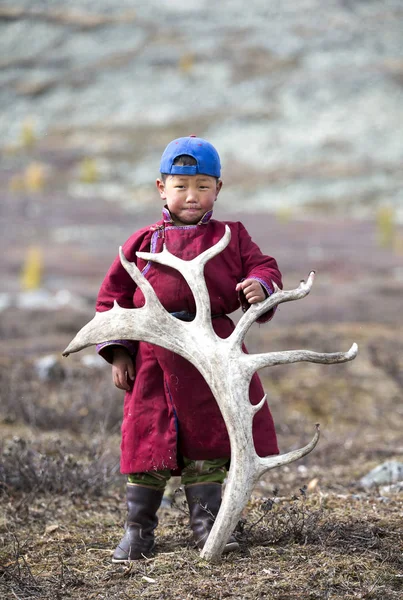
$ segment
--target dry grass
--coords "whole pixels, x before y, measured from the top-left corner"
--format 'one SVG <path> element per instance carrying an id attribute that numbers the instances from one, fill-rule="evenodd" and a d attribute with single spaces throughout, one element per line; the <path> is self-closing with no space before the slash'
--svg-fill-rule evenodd
<path id="1" fill-rule="evenodd" d="M 161 511 L 156 557 L 126 566 L 112 566 L 110 556 L 120 533 L 117 523 L 124 518 L 116 496 L 74 502 L 60 497 L 46 496 L 31 501 L 23 518 L 18 505 L 8 505 L 11 527 L 3 528 L 2 567 L 2 586 L 9 593 L 4 597 L 33 598 L 170 598 L 249 598 L 399 598 L 402 571 L 400 506 L 393 500 L 386 504 L 374 498 L 347 504 L 344 499 L 332 499 L 332 507 L 324 507 L 317 495 L 303 500 L 282 499 L 272 514 L 242 536 L 241 551 L 225 558 L 219 565 L 205 563 L 190 545 L 185 515 L 177 511 Z M 260 514 L 261 506 L 254 500 L 248 508 L 246 525 Z M 301 529 L 301 518 L 305 524 Z"/>
<path id="2" fill-rule="evenodd" d="M 328 367 L 304 364 L 278 368 L 262 373 L 284 450 L 304 444 L 311 435 L 315 421 L 322 423 L 322 439 L 313 453 L 298 463 L 270 472 L 257 486 L 239 528 L 240 551 L 224 557 L 218 565 L 204 562 L 192 545 L 185 511 L 161 509 L 155 557 L 126 566 L 111 565 L 110 559 L 125 520 L 124 481 L 117 471 L 119 452 L 118 424 L 121 417 L 121 396 L 111 389 L 109 369 L 92 370 L 81 365 L 78 359 L 61 362 L 48 381 L 38 381 L 33 357 L 3 357 L 0 362 L 1 395 L 0 528 L 0 597 L 8 599 L 120 599 L 131 598 L 197 600 L 204 598 L 249 600 L 338 599 L 396 600 L 402 596 L 403 504 L 401 496 L 381 490 L 367 492 L 359 488 L 359 478 L 384 459 L 401 457 L 401 402 L 400 359 L 403 347 L 390 328 L 332 327 L 325 330 L 303 325 L 289 333 L 271 328 L 269 341 L 258 328 L 251 342 L 256 347 L 309 347 L 321 350 L 344 349 L 355 339 L 360 345 L 360 356 L 353 364 Z M 15 321 L 13 336 L 18 336 L 25 323 Z M 65 321 L 62 327 L 73 328 L 75 323 Z"/>

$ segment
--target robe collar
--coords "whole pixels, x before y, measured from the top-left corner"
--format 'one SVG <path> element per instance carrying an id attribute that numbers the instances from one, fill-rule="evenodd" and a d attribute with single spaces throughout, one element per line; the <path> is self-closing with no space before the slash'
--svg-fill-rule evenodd
<path id="1" fill-rule="evenodd" d="M 165 225 L 169 224 L 174 225 L 174 221 L 173 220 L 170 212 L 166 205 L 165 205 L 162 210 L 163 221 Z M 213 210 L 210 210 L 205 213 L 202 217 L 199 222 L 194 225 L 203 225 L 207 224 L 210 220 L 213 214 Z"/>

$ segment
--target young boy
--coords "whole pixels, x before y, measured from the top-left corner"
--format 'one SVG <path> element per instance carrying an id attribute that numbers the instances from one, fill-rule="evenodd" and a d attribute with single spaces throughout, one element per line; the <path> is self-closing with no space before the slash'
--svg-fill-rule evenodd
<path id="1" fill-rule="evenodd" d="M 114 384 L 125 391 L 121 452 L 121 471 L 128 475 L 127 490 L 128 515 L 124 535 L 113 555 L 113 562 L 125 562 L 150 555 L 154 546 L 154 531 L 158 522 L 156 514 L 161 502 L 166 483 L 172 474 L 181 475 L 190 512 L 190 524 L 197 547 L 203 548 L 221 504 L 221 490 L 230 456 L 230 447 L 226 428 L 217 404 L 209 388 L 196 368 L 180 356 L 155 345 L 127 340 L 110 340 L 98 346 L 98 352 L 111 364 Z M 162 220 L 133 234 L 123 246 L 125 257 L 136 264 L 151 284 L 164 307 L 179 320 L 192 321 L 195 315 L 195 303 L 190 289 L 180 273 L 168 267 L 136 257 L 136 251 L 161 252 L 164 244 L 171 253 L 185 260 L 190 260 L 218 242 L 224 234 L 225 223 L 212 219 L 213 207 L 222 186 L 219 155 L 213 146 L 203 139 L 192 136 L 173 140 L 163 152 L 160 166 L 161 176 L 155 182 L 164 204 Z M 225 250 L 206 264 L 205 277 L 210 296 L 213 327 L 218 336 L 227 338 L 235 328 L 228 315 L 241 305 L 246 311 L 250 304 L 260 302 L 273 292 L 273 281 L 281 288 L 281 275 L 274 259 L 262 253 L 240 222 L 227 222 L 231 230 L 231 241 Z M 144 296 L 122 266 L 117 256 L 108 272 L 99 292 L 96 309 L 102 311 L 111 309 L 115 300 L 124 308 L 138 308 L 145 304 Z M 274 423 L 266 404 L 254 418 L 253 429 L 255 448 L 259 455 L 266 456 L 278 453 Z M 256 405 L 265 394 L 256 373 L 250 384 L 250 401 Z M 239 546 L 232 536 L 228 541 L 225 551 L 231 551 Z M 257 321 L 267 322 L 273 315 L 270 310 Z"/>

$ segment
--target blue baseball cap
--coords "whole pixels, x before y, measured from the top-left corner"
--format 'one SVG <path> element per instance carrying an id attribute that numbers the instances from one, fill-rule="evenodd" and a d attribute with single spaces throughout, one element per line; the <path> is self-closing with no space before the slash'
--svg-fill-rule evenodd
<path id="1" fill-rule="evenodd" d="M 180 175 L 190 175 L 203 174 L 215 177 L 220 177 L 221 171 L 220 157 L 212 144 L 201 138 L 193 135 L 176 139 L 169 143 L 162 156 L 160 166 L 160 171 L 163 174 Z M 184 154 L 192 156 L 197 161 L 197 165 L 187 166 L 182 166 L 173 164 L 177 157 Z"/>

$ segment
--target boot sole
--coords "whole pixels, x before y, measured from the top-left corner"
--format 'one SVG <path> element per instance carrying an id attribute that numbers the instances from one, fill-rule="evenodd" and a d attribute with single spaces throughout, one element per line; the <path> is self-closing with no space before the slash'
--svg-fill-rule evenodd
<path id="1" fill-rule="evenodd" d="M 114 564 L 125 564 L 133 562 L 139 560 L 143 560 L 149 558 L 154 555 L 152 554 L 154 553 L 151 553 L 147 554 L 143 554 L 138 557 L 135 558 L 119 559 L 112 558 L 111 562 Z"/>
<path id="2" fill-rule="evenodd" d="M 148 558 L 154 555 L 155 543 L 152 548 L 147 552 L 146 553 L 142 553 L 138 556 L 134 558 L 128 558 L 130 557 L 118 559 L 120 558 L 118 558 L 112 557 L 111 562 L 114 564 L 124 564 Z"/>

